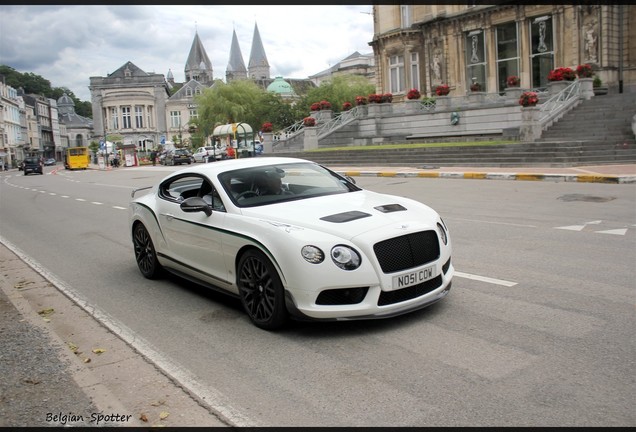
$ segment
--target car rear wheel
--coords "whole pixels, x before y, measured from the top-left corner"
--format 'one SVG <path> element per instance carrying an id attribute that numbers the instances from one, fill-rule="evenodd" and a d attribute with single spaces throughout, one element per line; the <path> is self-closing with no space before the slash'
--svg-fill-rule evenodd
<path id="1" fill-rule="evenodd" d="M 133 239 L 135 258 L 139 268 L 144 277 L 151 279 L 155 279 L 161 276 L 163 272 L 163 268 L 158 261 L 154 245 L 148 232 L 144 225 L 139 222 L 135 227 L 133 233 Z"/>
<path id="2" fill-rule="evenodd" d="M 257 327 L 267 330 L 273 330 L 281 327 L 287 320 L 288 316 L 285 304 L 283 287 L 279 277 L 272 263 L 262 252 L 255 250 L 249 250 L 241 258 L 238 265 L 238 286 L 243 306 L 250 319 Z"/>

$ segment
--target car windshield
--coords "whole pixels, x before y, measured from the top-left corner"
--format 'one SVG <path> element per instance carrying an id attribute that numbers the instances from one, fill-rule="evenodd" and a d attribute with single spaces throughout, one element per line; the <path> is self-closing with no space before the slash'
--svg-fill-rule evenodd
<path id="1" fill-rule="evenodd" d="M 311 163 L 291 163 L 253 167 L 230 171 L 220 174 L 218 178 L 226 191 L 236 205 L 240 207 L 251 207 L 287 201 L 298 200 L 321 196 L 345 193 L 360 190 L 357 186 L 343 177 L 319 165 Z"/>

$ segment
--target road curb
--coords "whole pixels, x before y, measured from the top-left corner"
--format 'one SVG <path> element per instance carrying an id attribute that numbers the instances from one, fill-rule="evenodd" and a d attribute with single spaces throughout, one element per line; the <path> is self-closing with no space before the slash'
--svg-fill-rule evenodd
<path id="1" fill-rule="evenodd" d="M 346 170 L 344 171 L 336 170 L 339 174 L 354 177 L 402 177 L 435 178 L 470 179 L 501 180 L 538 181 L 596 183 L 621 184 L 627 184 L 636 183 L 636 176 L 632 175 L 623 176 L 607 175 L 573 174 L 549 174 L 527 173 L 480 172 L 413 172 L 391 171 L 380 171 Z"/>

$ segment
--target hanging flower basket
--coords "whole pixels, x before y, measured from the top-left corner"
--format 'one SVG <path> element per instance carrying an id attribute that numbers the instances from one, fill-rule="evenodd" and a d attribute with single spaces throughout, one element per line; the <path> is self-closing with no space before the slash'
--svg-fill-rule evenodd
<path id="1" fill-rule="evenodd" d="M 316 125 L 316 120 L 312 117 L 305 117 L 303 120 L 303 125 L 306 127 L 312 127 Z"/>
<path id="2" fill-rule="evenodd" d="M 507 87 L 519 87 L 520 85 L 520 78 L 517 76 L 509 76 L 506 81 Z"/>
<path id="3" fill-rule="evenodd" d="M 538 96 L 536 92 L 527 91 L 529 92 L 523 92 L 519 100 L 519 104 L 523 107 L 532 107 L 537 105 L 538 103 Z"/>
<path id="4" fill-rule="evenodd" d="M 568 67 L 560 67 L 550 71 L 548 75 L 547 80 L 552 82 L 557 81 L 573 81 L 577 78 L 574 70 Z"/>
<path id="5" fill-rule="evenodd" d="M 414 88 L 413 87 L 407 94 L 407 99 L 412 100 L 420 99 L 421 95 L 421 94 L 418 89 Z"/>
<path id="6" fill-rule="evenodd" d="M 440 84 L 442 85 L 438 85 L 435 89 L 435 94 L 438 96 L 445 96 L 449 94 L 450 90 L 449 86 L 446 84 Z"/>
<path id="7" fill-rule="evenodd" d="M 352 108 L 352 104 L 351 103 L 347 101 L 348 102 L 344 102 L 342 106 L 342 111 L 347 111 L 351 109 Z"/>
<path id="8" fill-rule="evenodd" d="M 273 126 L 271 122 L 264 122 L 261 128 L 262 132 L 272 132 L 273 130 Z"/>
<path id="9" fill-rule="evenodd" d="M 576 69 L 576 73 L 579 78 L 591 78 L 595 75 L 590 64 L 580 64 L 582 65 L 578 65 Z"/>

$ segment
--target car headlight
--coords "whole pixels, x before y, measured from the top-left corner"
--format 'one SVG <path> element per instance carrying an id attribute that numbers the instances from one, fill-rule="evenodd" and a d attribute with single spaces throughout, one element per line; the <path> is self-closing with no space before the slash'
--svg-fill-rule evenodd
<path id="1" fill-rule="evenodd" d="M 314 264 L 318 264 L 324 261 L 324 254 L 322 250 L 316 246 L 310 245 L 305 245 L 301 250 L 301 254 L 304 259 L 310 263 Z"/>
<path id="2" fill-rule="evenodd" d="M 448 238 L 447 233 L 444 227 L 439 223 L 437 223 L 437 229 L 441 239 L 444 245 L 447 245 L 448 241 Z"/>
<path id="3" fill-rule="evenodd" d="M 361 258 L 359 254 L 353 249 L 349 247 L 342 245 L 337 245 L 332 248 L 331 253 L 331 257 L 334 263 L 339 267 L 345 270 L 353 270 L 359 267 L 361 263 Z"/>

